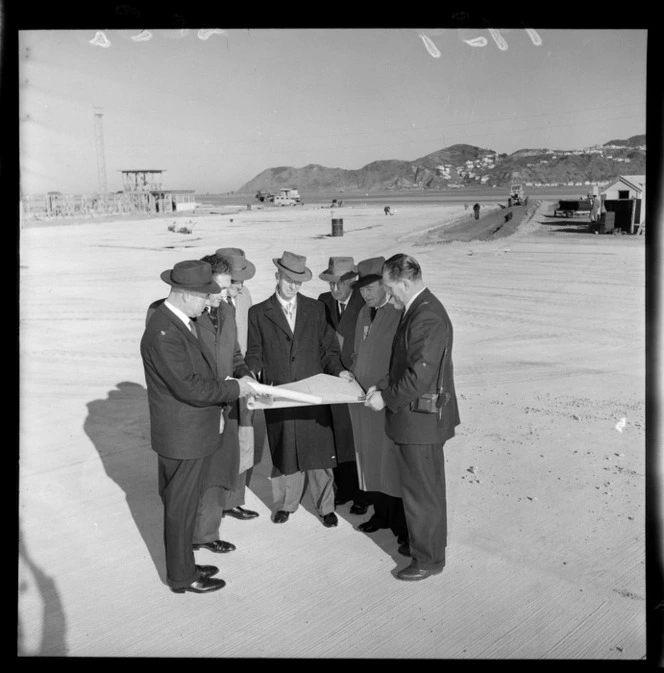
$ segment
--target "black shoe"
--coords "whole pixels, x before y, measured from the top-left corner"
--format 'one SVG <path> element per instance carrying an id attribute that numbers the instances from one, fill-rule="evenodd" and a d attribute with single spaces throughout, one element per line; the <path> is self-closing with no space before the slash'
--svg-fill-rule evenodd
<path id="1" fill-rule="evenodd" d="M 368 503 L 354 503 L 349 510 L 351 514 L 359 515 L 363 515 L 367 512 L 369 505 Z"/>
<path id="2" fill-rule="evenodd" d="M 338 496 L 336 497 L 335 498 L 335 506 L 339 506 L 347 503 L 351 501 L 353 499 L 349 497 Z"/>
<path id="3" fill-rule="evenodd" d="M 235 550 L 237 548 L 232 543 L 221 540 L 216 540 L 216 541 L 198 544 L 193 544 L 193 549 L 196 550 L 203 549 L 207 549 L 215 553 L 227 553 Z"/>
<path id="4" fill-rule="evenodd" d="M 279 509 L 274 516 L 273 522 L 276 523 L 284 523 L 288 521 L 290 513 L 286 511 L 280 510 Z"/>
<path id="5" fill-rule="evenodd" d="M 430 569 L 416 568 L 411 565 L 403 569 L 396 574 L 397 578 L 401 580 L 412 581 L 416 581 L 425 579 L 433 575 L 441 573 L 444 568 L 444 566 L 437 568 Z"/>
<path id="6" fill-rule="evenodd" d="M 179 588 L 172 588 L 173 593 L 184 593 L 186 590 L 194 593 L 206 593 L 218 590 L 224 587 L 226 584 L 224 580 L 210 577 L 201 576 L 198 580 L 187 586 Z"/>
<path id="7" fill-rule="evenodd" d="M 338 520 L 336 514 L 334 512 L 326 514 L 322 517 L 323 525 L 326 527 L 334 527 L 338 525 Z"/>
<path id="8" fill-rule="evenodd" d="M 259 516 L 259 513 L 254 511 L 245 509 L 240 506 L 236 506 L 236 507 L 223 511 L 223 516 L 229 515 L 233 517 L 241 520 L 245 520 L 255 518 Z"/>
<path id="9" fill-rule="evenodd" d="M 388 527 L 387 525 L 383 524 L 381 520 L 374 516 L 367 521 L 363 523 L 358 526 L 358 530 L 367 533 L 372 533 L 378 530 L 383 529 Z"/>
<path id="10" fill-rule="evenodd" d="M 408 541 L 401 543 L 399 547 L 398 548 L 398 552 L 403 555 L 408 557 L 412 556 L 411 555 L 409 543 Z"/>
<path id="11" fill-rule="evenodd" d="M 210 577 L 217 574 L 219 570 L 216 566 L 210 565 L 196 565 L 196 567 L 199 572 L 201 577 Z"/>

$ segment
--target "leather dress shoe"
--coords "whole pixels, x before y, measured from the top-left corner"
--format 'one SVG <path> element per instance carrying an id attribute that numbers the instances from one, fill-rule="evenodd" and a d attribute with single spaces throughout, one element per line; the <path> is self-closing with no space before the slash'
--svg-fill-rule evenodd
<path id="1" fill-rule="evenodd" d="M 251 510 L 245 509 L 240 506 L 236 506 L 236 507 L 223 511 L 223 516 L 229 515 L 233 517 L 241 520 L 245 520 L 255 518 L 259 516 L 259 513 Z"/>
<path id="2" fill-rule="evenodd" d="M 273 518 L 274 523 L 284 523 L 288 521 L 290 513 L 286 511 L 282 510 L 278 510 L 275 515 L 274 514 L 274 520 Z"/>
<path id="3" fill-rule="evenodd" d="M 443 571 L 444 567 L 427 569 L 423 568 L 418 568 L 411 565 L 403 569 L 397 573 L 397 578 L 401 580 L 410 581 L 417 581 L 425 579 L 433 575 L 439 574 Z"/>
<path id="4" fill-rule="evenodd" d="M 371 517 L 370 519 L 363 523 L 358 526 L 358 530 L 367 533 L 372 533 L 378 530 L 383 529 L 389 527 L 381 523 L 381 520 L 375 517 Z"/>
<path id="5" fill-rule="evenodd" d="M 237 548 L 232 543 L 221 540 L 216 540 L 216 541 L 197 544 L 193 544 L 193 549 L 196 550 L 203 549 L 207 549 L 215 553 L 227 553 L 235 550 Z"/>
<path id="6" fill-rule="evenodd" d="M 215 591 L 223 588 L 226 584 L 224 580 L 216 578 L 204 576 L 202 576 L 191 584 L 184 587 L 176 588 L 172 588 L 173 593 L 183 593 L 187 591 L 195 593 L 206 593 Z"/>
<path id="7" fill-rule="evenodd" d="M 398 548 L 398 552 L 403 555 L 409 557 L 411 556 L 410 548 L 408 540 L 400 544 Z"/>
<path id="8" fill-rule="evenodd" d="M 338 519 L 335 513 L 333 512 L 327 514 L 322 517 L 323 525 L 326 527 L 334 527 L 338 525 Z"/>
<path id="9" fill-rule="evenodd" d="M 367 512 L 369 505 L 368 503 L 359 503 L 361 504 L 354 503 L 349 510 L 351 514 L 359 515 L 363 515 Z"/>
<path id="10" fill-rule="evenodd" d="M 219 570 L 216 566 L 210 565 L 196 565 L 196 567 L 199 572 L 201 577 L 210 577 L 217 574 Z"/>

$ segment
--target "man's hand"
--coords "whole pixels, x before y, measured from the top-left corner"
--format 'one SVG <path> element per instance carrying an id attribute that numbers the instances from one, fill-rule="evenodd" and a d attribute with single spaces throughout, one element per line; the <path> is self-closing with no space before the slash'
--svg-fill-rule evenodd
<path id="1" fill-rule="evenodd" d="M 240 389 L 240 397 L 244 397 L 255 394 L 255 389 L 251 386 L 251 382 L 254 382 L 254 379 L 250 376 L 243 376 L 242 378 L 236 379 L 239 385 Z"/>
<path id="2" fill-rule="evenodd" d="M 343 379 L 348 381 L 352 381 L 355 380 L 354 374 L 347 370 L 345 370 L 340 372 L 338 376 Z"/>
<path id="3" fill-rule="evenodd" d="M 369 390 L 365 396 L 365 400 L 364 405 L 370 408 L 375 411 L 380 411 L 385 407 L 385 403 L 382 397 L 382 392 L 374 389 L 376 388 L 372 386 Z"/>

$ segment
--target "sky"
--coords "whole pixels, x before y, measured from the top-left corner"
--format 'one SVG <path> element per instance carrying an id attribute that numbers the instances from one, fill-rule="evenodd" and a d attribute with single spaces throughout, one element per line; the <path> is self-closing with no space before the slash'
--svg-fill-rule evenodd
<path id="1" fill-rule="evenodd" d="M 375 160 L 401 159 L 410 161 L 455 144 L 464 143 L 508 154 L 523 148 L 576 149 L 645 133 L 647 30 L 516 29 L 281 29 L 129 30 L 31 30 L 19 32 L 19 156 L 22 193 L 92 193 L 99 190 L 94 108 L 103 111 L 102 126 L 107 189 L 113 192 L 122 189 L 121 170 L 163 169 L 163 187 L 209 193 L 233 192 L 265 169 L 280 166 L 301 167 L 310 164 L 356 170 Z"/>

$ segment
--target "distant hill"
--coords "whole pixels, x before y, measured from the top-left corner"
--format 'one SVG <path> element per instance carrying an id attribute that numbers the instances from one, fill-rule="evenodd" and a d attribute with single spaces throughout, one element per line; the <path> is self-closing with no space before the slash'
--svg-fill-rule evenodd
<path id="1" fill-rule="evenodd" d="M 437 151 L 412 161 L 394 159 L 374 161 L 359 169 L 330 168 L 313 163 L 300 168 L 285 166 L 268 168 L 238 189 L 237 193 L 274 192 L 286 187 L 295 188 L 302 192 L 333 191 L 433 190 L 477 185 L 506 186 L 513 182 L 527 182 L 546 185 L 610 180 L 621 174 L 645 174 L 645 135 L 638 135 L 624 140 L 612 140 L 601 146 L 579 150 L 523 149 L 509 155 L 467 144 L 458 144 Z"/>

